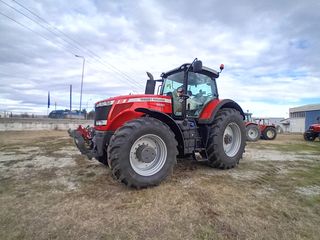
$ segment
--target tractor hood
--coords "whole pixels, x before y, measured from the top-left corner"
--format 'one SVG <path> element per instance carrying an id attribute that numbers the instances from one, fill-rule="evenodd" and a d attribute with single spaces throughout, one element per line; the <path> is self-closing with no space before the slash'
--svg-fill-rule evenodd
<path id="1" fill-rule="evenodd" d="M 318 123 L 319 124 L 314 124 L 310 125 L 309 129 L 312 130 L 319 132 L 320 132 L 320 124 Z"/>
<path id="2" fill-rule="evenodd" d="M 108 98 L 107 99 L 96 102 L 95 106 L 111 105 L 115 104 L 131 102 L 162 102 L 171 103 L 171 97 L 169 96 L 158 95 L 150 94 L 138 94 L 134 95 L 127 95 L 119 96 Z"/>

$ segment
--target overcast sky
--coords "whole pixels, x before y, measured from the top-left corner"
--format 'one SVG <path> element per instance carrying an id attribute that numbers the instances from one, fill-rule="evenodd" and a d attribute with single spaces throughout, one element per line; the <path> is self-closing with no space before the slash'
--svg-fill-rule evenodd
<path id="1" fill-rule="evenodd" d="M 82 106 L 91 109 L 95 101 L 118 95 L 144 92 L 147 70 L 157 77 L 163 72 L 176 67 L 197 57 L 208 67 L 218 69 L 221 62 L 225 64 L 225 69 L 217 81 L 220 97 L 233 99 L 241 105 L 245 111 L 249 110 L 256 116 L 287 117 L 288 108 L 313 103 L 320 103 L 320 0 L 270 0 L 261 1 L 243 0 L 233 1 L 229 0 L 219 1 L 210 0 L 188 1 L 150 1 L 64 0 L 44 0 L 38 1 L 16 0 L 0 0 L 0 111 L 5 111 L 43 113 L 47 113 L 47 93 L 51 93 L 51 111 L 56 101 L 58 109 L 69 108 L 69 85 L 73 84 L 73 108 L 79 108 L 79 99 L 82 65 L 82 58 L 76 58 L 74 54 L 82 55 L 86 58 Z"/>

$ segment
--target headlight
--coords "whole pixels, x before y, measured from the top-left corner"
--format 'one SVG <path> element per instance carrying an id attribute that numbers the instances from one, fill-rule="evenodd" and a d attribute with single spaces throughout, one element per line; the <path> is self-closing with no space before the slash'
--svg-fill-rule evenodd
<path id="1" fill-rule="evenodd" d="M 95 125 L 98 126 L 103 126 L 107 125 L 107 120 L 99 120 L 95 122 Z"/>
<path id="2" fill-rule="evenodd" d="M 114 102 L 114 100 L 110 101 L 105 101 L 98 103 L 97 103 L 95 107 L 99 107 L 112 105 Z"/>

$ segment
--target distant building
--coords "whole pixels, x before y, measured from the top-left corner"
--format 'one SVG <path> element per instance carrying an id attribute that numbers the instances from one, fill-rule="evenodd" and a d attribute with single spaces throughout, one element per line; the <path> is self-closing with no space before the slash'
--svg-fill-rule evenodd
<path id="1" fill-rule="evenodd" d="M 279 126 L 281 127 L 280 133 L 282 129 L 283 134 L 284 133 L 286 133 L 290 132 L 290 118 L 287 118 L 282 120 L 279 122 Z"/>
<path id="2" fill-rule="evenodd" d="M 7 118 L 11 116 L 13 114 L 5 111 L 2 112 L 0 112 L 0 118 Z"/>
<path id="3" fill-rule="evenodd" d="M 310 105 L 306 105 L 292 108 L 289 109 L 290 120 L 289 131 L 295 133 L 302 133 L 306 130 L 307 130 L 310 125 L 314 123 L 318 123 L 320 120 L 320 104 L 308 104 Z"/>

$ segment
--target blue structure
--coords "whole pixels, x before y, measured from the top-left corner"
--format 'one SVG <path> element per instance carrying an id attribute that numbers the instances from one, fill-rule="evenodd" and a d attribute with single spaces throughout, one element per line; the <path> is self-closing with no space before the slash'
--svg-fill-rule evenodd
<path id="1" fill-rule="evenodd" d="M 292 132 L 299 132 L 301 133 L 307 130 L 311 124 L 318 123 L 320 123 L 320 104 L 308 104 L 310 105 L 298 106 L 300 107 L 291 108 L 289 109 L 290 117 L 290 124 L 289 131 Z"/>
<path id="2" fill-rule="evenodd" d="M 306 111 L 305 118 L 305 129 L 307 130 L 311 124 L 318 123 L 320 123 L 320 110 L 314 110 L 312 111 Z"/>

